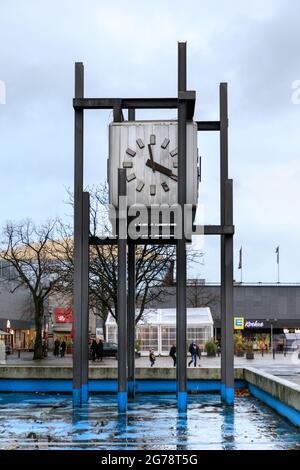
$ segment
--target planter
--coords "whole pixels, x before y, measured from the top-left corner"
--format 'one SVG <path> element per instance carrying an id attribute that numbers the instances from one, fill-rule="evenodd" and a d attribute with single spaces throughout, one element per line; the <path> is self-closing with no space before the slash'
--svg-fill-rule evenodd
<path id="1" fill-rule="evenodd" d="M 72 346 L 68 346 L 66 349 L 66 353 L 68 354 L 72 354 L 73 350 Z"/>
<path id="2" fill-rule="evenodd" d="M 216 353 L 210 352 L 208 354 L 207 352 L 207 357 L 216 357 Z"/>
<path id="3" fill-rule="evenodd" d="M 237 357 L 244 357 L 245 354 L 244 351 L 237 351 L 236 354 Z"/>
<path id="4" fill-rule="evenodd" d="M 253 351 L 247 351 L 246 354 L 246 359 L 252 360 L 254 359 L 254 355 Z"/>

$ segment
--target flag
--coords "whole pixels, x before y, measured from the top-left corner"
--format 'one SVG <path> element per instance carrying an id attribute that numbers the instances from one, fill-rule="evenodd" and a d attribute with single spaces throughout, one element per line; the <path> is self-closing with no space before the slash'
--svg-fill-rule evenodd
<path id="1" fill-rule="evenodd" d="M 239 262 L 238 269 L 242 269 L 242 246 L 239 251 Z"/>
<path id="2" fill-rule="evenodd" d="M 277 254 L 277 264 L 279 264 L 279 246 L 277 246 L 276 249 L 275 253 Z"/>

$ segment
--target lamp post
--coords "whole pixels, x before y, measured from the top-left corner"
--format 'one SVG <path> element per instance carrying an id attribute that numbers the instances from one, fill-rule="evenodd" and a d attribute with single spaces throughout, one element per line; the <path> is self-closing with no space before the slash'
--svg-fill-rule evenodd
<path id="1" fill-rule="evenodd" d="M 276 347 L 275 349 L 274 339 L 273 328 L 273 324 L 277 322 L 277 318 L 271 319 L 268 318 L 266 321 L 268 322 L 266 323 L 270 323 L 271 342 L 271 348 L 273 356 L 273 359 L 275 359 Z"/>

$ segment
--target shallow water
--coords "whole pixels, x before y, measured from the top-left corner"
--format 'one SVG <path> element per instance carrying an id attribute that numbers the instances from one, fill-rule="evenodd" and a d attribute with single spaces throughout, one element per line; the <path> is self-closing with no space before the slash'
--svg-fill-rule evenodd
<path id="1" fill-rule="evenodd" d="M 237 397 L 234 410 L 221 404 L 219 395 L 211 394 L 201 394 L 189 397 L 188 413 L 186 419 L 177 414 L 175 395 L 138 395 L 134 402 L 129 403 L 127 418 L 117 418 L 116 395 L 95 395 L 91 397 L 87 406 L 73 413 L 71 397 L 66 395 L 22 394 L 0 394 L 0 449 L 145 449 L 176 450 L 229 449 L 300 449 L 300 430 L 253 397 Z"/>

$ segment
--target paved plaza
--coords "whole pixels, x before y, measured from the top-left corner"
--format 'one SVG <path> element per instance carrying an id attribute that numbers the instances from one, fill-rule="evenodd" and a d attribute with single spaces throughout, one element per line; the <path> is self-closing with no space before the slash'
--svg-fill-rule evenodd
<path id="1" fill-rule="evenodd" d="M 298 357 L 298 353 L 288 354 L 285 356 L 277 353 L 274 360 L 272 354 L 266 354 L 262 357 L 260 353 L 256 353 L 254 360 L 248 360 L 244 358 L 235 357 L 235 367 L 254 367 L 276 376 L 300 385 L 300 360 Z M 42 367 L 46 365 L 61 366 L 72 366 L 72 356 L 68 355 L 62 358 L 57 358 L 50 354 L 45 359 L 37 361 L 32 361 L 32 353 L 27 352 L 23 352 L 19 359 L 17 354 L 8 356 L 7 361 L 8 365 L 16 364 L 17 365 L 33 365 Z M 203 356 L 198 363 L 198 367 L 213 368 L 220 367 L 220 357 L 210 358 Z M 117 360 L 114 358 L 104 358 L 102 362 L 90 362 L 90 367 L 108 367 L 117 368 Z M 156 362 L 154 367 L 172 367 L 172 358 L 163 356 L 165 357 L 156 357 Z M 148 357 L 140 357 L 136 359 L 136 367 L 150 367 L 149 361 Z"/>

